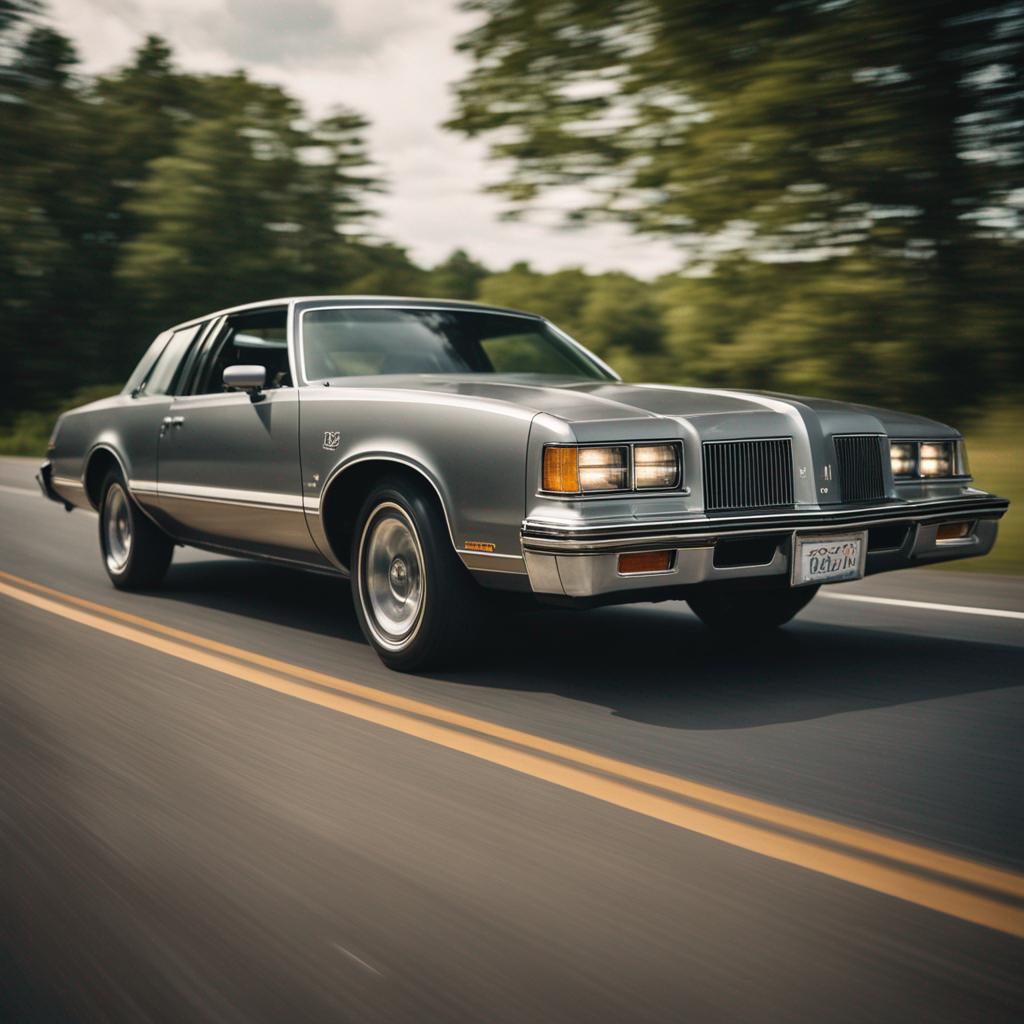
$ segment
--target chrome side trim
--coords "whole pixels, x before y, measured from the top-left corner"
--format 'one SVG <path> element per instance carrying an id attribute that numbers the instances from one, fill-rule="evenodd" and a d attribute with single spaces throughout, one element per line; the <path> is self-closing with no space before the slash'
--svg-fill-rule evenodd
<path id="1" fill-rule="evenodd" d="M 153 491 L 161 498 L 193 500 L 255 508 L 303 512 L 303 496 L 272 492 L 182 484 L 160 485 Z M 150 493 L 147 488 L 154 486 L 147 481 L 143 489 Z"/>
<path id="2" fill-rule="evenodd" d="M 462 549 L 456 549 L 466 567 L 473 570 L 521 575 L 525 575 L 527 571 L 523 556 L 473 551 Z"/>
<path id="3" fill-rule="evenodd" d="M 81 480 L 74 478 L 54 476 L 52 478 L 52 483 L 56 486 L 61 486 L 74 488 L 78 490 L 84 490 L 84 485 Z"/>

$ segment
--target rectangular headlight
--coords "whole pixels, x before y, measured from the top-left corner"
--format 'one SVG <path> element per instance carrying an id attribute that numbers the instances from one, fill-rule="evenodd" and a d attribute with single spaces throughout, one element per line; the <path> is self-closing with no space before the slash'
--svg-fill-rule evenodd
<path id="1" fill-rule="evenodd" d="M 894 478 L 904 478 L 917 476 L 918 470 L 918 444 L 914 442 L 890 442 L 890 449 L 891 467 Z"/>
<path id="2" fill-rule="evenodd" d="M 548 492 L 564 494 L 577 494 L 677 489 L 682 481 L 682 465 L 681 446 L 675 442 L 660 444 L 624 444 L 601 446 L 548 445 L 544 448 L 542 466 L 542 489 Z"/>
<path id="3" fill-rule="evenodd" d="M 966 454 L 962 441 L 890 441 L 890 452 L 892 472 L 895 479 L 926 479 L 947 478 L 967 475 Z"/>
<path id="4" fill-rule="evenodd" d="M 669 488 L 677 486 L 680 479 L 680 465 L 679 450 L 676 445 L 651 445 L 634 447 L 634 473 L 635 487 L 639 490 Z"/>
<path id="5" fill-rule="evenodd" d="M 583 448 L 578 449 L 578 463 L 580 488 L 583 492 L 625 490 L 629 488 L 629 473 L 628 450 L 625 446 L 617 447 Z"/>
<path id="6" fill-rule="evenodd" d="M 954 449 L 953 442 L 928 442 L 920 444 L 919 471 L 922 477 L 946 477 L 954 475 Z"/>

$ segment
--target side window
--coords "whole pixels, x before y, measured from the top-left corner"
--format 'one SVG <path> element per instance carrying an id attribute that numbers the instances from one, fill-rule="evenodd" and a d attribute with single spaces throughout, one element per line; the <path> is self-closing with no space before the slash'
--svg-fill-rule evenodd
<path id="1" fill-rule="evenodd" d="M 163 332 L 149 345 L 122 389 L 122 394 L 129 394 L 135 397 L 170 337 L 170 332 Z"/>
<path id="2" fill-rule="evenodd" d="M 140 391 L 144 395 L 172 394 L 184 357 L 197 334 L 201 325 L 194 325 L 174 332 L 147 377 Z"/>
<path id="3" fill-rule="evenodd" d="M 210 349 L 197 377 L 194 393 L 215 393 L 223 390 L 223 371 L 231 365 L 262 365 L 266 370 L 267 389 L 289 387 L 291 382 L 287 343 L 287 309 L 280 309 L 230 316 Z"/>

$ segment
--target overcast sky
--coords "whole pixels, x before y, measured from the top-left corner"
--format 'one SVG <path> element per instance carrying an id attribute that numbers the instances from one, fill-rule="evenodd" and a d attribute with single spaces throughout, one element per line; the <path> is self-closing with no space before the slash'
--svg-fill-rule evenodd
<path id="1" fill-rule="evenodd" d="M 496 172 L 484 159 L 484 146 L 440 129 L 452 108 L 450 84 L 461 76 L 467 64 L 454 50 L 455 38 L 471 23 L 452 0 L 48 0 L 54 22 L 77 44 L 86 72 L 104 71 L 124 62 L 146 33 L 158 33 L 170 41 L 182 68 L 224 72 L 243 66 L 256 78 L 282 84 L 318 116 L 340 102 L 354 108 L 370 120 L 370 150 L 389 184 L 389 194 L 379 200 L 379 233 L 407 247 L 416 260 L 430 265 L 460 246 L 496 269 L 522 259 L 543 270 L 580 265 L 590 270 L 625 269 L 646 277 L 676 267 L 680 257 L 666 244 L 636 238 L 611 225 L 570 231 L 556 229 L 537 217 L 526 223 L 502 223 L 500 199 L 482 193 L 482 187 Z"/>

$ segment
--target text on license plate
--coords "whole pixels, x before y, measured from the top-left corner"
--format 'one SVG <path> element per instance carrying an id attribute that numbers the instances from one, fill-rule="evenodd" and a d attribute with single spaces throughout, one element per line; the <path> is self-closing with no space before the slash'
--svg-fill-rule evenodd
<path id="1" fill-rule="evenodd" d="M 826 537 L 796 537 L 794 543 L 794 562 L 792 580 L 794 586 L 810 583 L 856 579 L 863 575 L 863 564 L 866 534 L 862 533 L 843 535 L 834 535 Z"/>

